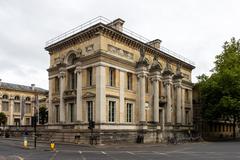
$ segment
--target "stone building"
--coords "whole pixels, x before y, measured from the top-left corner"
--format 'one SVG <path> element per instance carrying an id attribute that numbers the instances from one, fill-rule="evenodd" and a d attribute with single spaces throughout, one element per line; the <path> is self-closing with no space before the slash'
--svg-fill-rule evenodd
<path id="1" fill-rule="evenodd" d="M 201 97 L 200 92 L 199 85 L 195 84 L 193 88 L 193 116 L 194 130 L 200 134 L 206 140 L 221 140 L 232 139 L 234 134 L 234 126 L 232 120 L 220 119 L 213 121 L 207 121 L 202 118 L 202 110 L 204 106 L 201 102 Z M 236 137 L 238 137 L 240 136 L 240 132 L 238 124 L 235 129 L 236 133 Z"/>
<path id="2" fill-rule="evenodd" d="M 172 52 L 161 46 L 161 40 L 157 39 L 152 41 L 147 40 L 141 36 L 123 27 L 124 23 L 123 19 L 117 19 L 111 22 L 101 16 L 82 25 L 47 42 L 46 49 L 50 55 L 49 80 L 49 129 L 63 129 L 67 126 L 71 126 L 72 129 L 80 131 L 87 130 L 89 121 L 95 121 L 96 125 L 95 128 L 96 132 L 113 133 L 120 133 L 127 134 L 126 139 L 128 138 L 128 133 L 136 137 L 140 130 L 145 135 L 154 130 L 154 135 L 152 139 L 146 137 L 144 141 L 154 141 L 159 138 L 163 137 L 163 133 L 173 133 L 172 130 L 178 133 L 192 129 L 192 92 L 191 71 L 195 68 L 192 62 Z"/>
<path id="3" fill-rule="evenodd" d="M 31 125 L 31 118 L 34 114 L 34 109 L 36 105 L 36 98 L 37 96 L 39 100 L 46 98 L 47 94 L 47 90 L 41 88 L 35 87 L 34 83 L 30 86 L 26 86 L 22 85 L 3 82 L 0 79 L 0 112 L 4 112 L 6 114 L 7 118 L 7 125 L 10 126 L 14 126 Z"/>

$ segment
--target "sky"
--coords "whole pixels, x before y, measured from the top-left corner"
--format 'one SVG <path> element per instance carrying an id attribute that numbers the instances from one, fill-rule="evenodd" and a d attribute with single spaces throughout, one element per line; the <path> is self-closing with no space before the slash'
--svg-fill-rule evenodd
<path id="1" fill-rule="evenodd" d="M 240 0 L 117 0 L 49 0 L 0 0 L 0 78 L 3 82 L 7 82 L 27 85 L 36 84 L 36 86 L 48 89 L 48 74 L 46 70 L 49 66 L 50 58 L 48 54 L 44 49 L 46 41 L 64 32 L 98 16 L 103 16 L 111 20 L 118 18 L 125 20 L 125 27 L 151 40 L 158 39 L 162 39 L 162 45 L 195 62 L 196 67 L 193 71 L 192 77 L 192 81 L 196 83 L 196 76 L 204 73 L 210 75 L 210 71 L 214 66 L 215 56 L 221 53 L 224 42 L 229 40 L 233 37 L 240 39 Z"/>

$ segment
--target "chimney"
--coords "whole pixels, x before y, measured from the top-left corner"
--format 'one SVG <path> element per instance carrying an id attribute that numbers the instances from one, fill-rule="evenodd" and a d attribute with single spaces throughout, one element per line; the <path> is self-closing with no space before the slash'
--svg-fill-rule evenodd
<path id="1" fill-rule="evenodd" d="M 147 44 L 155 48 L 160 50 L 160 48 L 161 40 L 157 39 L 154 40 L 147 43 Z"/>
<path id="2" fill-rule="evenodd" d="M 122 32 L 123 28 L 123 25 L 125 21 L 119 18 L 110 23 L 108 25 L 117 30 L 121 32 Z"/>
<path id="3" fill-rule="evenodd" d="M 34 90 L 35 90 L 35 84 L 31 84 L 31 89 Z"/>

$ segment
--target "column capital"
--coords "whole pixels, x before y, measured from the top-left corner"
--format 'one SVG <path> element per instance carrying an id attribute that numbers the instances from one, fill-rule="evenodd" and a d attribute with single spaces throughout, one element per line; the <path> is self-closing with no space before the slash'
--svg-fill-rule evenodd
<path id="1" fill-rule="evenodd" d="M 64 78 L 66 75 L 66 70 L 63 68 L 61 68 L 59 69 L 58 78 Z"/>
<path id="2" fill-rule="evenodd" d="M 162 77 L 161 76 L 159 71 L 157 71 L 150 74 L 150 80 L 153 81 L 160 81 Z"/>
<path id="3" fill-rule="evenodd" d="M 143 78 L 148 76 L 148 73 L 146 72 L 138 72 L 137 75 L 138 78 Z"/>
<path id="4" fill-rule="evenodd" d="M 77 66 L 74 72 L 78 74 L 79 74 L 83 71 L 82 70 L 81 66 Z"/>
<path id="5" fill-rule="evenodd" d="M 181 87 L 182 85 L 182 80 L 180 79 L 176 80 L 173 81 L 174 87 Z"/>
<path id="6" fill-rule="evenodd" d="M 164 85 L 167 85 L 172 84 L 172 79 L 168 78 L 169 79 L 164 79 L 163 82 Z"/>

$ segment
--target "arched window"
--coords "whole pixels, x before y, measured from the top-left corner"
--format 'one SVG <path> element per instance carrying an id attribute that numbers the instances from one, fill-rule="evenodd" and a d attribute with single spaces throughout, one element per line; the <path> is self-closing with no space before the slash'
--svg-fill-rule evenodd
<path id="1" fill-rule="evenodd" d="M 3 95 L 3 99 L 8 99 L 8 95 Z"/>
<path id="2" fill-rule="evenodd" d="M 15 96 L 14 100 L 15 99 L 16 100 L 20 100 L 20 97 L 19 96 Z"/>
<path id="3" fill-rule="evenodd" d="M 72 65 L 76 63 L 76 54 L 73 53 L 68 56 L 68 61 L 67 61 L 69 65 Z"/>
<path id="4" fill-rule="evenodd" d="M 31 100 L 30 97 L 26 97 L 26 101 L 30 101 Z"/>

